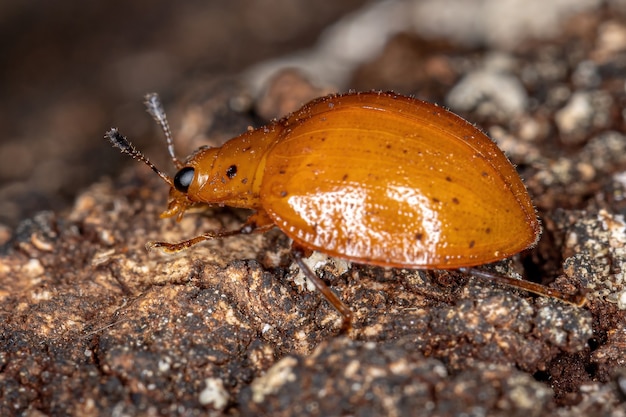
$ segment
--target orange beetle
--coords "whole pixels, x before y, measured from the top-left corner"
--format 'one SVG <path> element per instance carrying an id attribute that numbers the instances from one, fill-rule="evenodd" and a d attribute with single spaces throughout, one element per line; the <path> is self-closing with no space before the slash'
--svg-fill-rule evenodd
<path id="1" fill-rule="evenodd" d="M 541 227 L 529 196 L 514 167 L 491 139 L 469 122 L 439 106 L 412 98 L 391 93 L 370 92 L 328 96 L 310 102 L 289 116 L 234 138 L 217 148 L 200 148 L 182 164 L 174 155 L 170 130 L 158 97 L 154 93 L 145 97 L 148 110 L 165 131 L 169 152 L 179 172 L 172 179 L 159 170 L 113 128 L 105 136 L 124 152 L 144 161 L 171 186 L 168 208 L 163 217 L 182 216 L 189 207 L 199 204 L 247 208 L 255 211 L 242 228 L 234 231 L 209 232 L 180 243 L 152 242 L 148 247 L 157 247 L 169 252 L 182 250 L 203 240 L 267 230 L 276 226 L 293 240 L 294 258 L 303 272 L 347 320 L 351 311 L 302 261 L 303 250 L 314 250 L 359 263 L 390 267 L 440 269 L 463 269 L 503 259 L 535 245 L 540 235 Z M 580 299 L 537 284 L 495 275 L 500 279 L 523 289 L 580 304 Z M 491 273 L 470 269 L 471 274 L 493 278 Z"/>

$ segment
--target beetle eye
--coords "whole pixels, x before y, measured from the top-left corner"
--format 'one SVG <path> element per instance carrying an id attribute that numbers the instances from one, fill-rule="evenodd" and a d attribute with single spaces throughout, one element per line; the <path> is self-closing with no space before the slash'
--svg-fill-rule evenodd
<path id="1" fill-rule="evenodd" d="M 190 167 L 185 167 L 178 171 L 174 178 L 174 185 L 177 190 L 183 193 L 187 193 L 189 187 L 194 177 L 194 168 Z"/>

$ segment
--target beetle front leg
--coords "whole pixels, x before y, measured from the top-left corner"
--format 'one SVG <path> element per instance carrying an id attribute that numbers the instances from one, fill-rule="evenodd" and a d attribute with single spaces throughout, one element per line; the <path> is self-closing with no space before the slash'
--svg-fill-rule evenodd
<path id="1" fill-rule="evenodd" d="M 209 231 L 190 239 L 174 243 L 158 241 L 151 241 L 146 244 L 146 250 L 158 249 L 166 253 L 173 253 L 185 250 L 199 243 L 209 240 L 218 239 L 245 234 L 258 233 L 263 233 L 274 227 L 274 224 L 264 212 L 258 212 L 251 215 L 246 222 L 241 228 L 234 230 L 229 230 Z"/>

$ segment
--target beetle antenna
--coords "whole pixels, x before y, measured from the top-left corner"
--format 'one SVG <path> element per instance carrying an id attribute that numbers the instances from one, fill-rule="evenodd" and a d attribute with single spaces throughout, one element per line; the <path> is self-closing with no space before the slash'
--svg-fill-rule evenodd
<path id="1" fill-rule="evenodd" d="M 150 93 L 145 95 L 144 99 L 145 99 L 144 103 L 146 107 L 147 111 L 161 128 L 165 136 L 167 143 L 168 151 L 173 162 L 176 168 L 179 169 L 183 167 L 182 162 L 177 158 L 175 154 L 172 133 L 161 101 L 157 93 Z"/>
<path id="2" fill-rule="evenodd" d="M 105 138 L 109 140 L 113 146 L 119 148 L 121 152 L 129 155 L 133 158 L 142 161 L 148 166 L 166 182 L 172 187 L 174 187 L 172 179 L 166 174 L 161 171 L 145 156 L 138 150 L 134 146 L 126 137 L 119 133 L 118 128 L 113 128 L 105 133 Z"/>

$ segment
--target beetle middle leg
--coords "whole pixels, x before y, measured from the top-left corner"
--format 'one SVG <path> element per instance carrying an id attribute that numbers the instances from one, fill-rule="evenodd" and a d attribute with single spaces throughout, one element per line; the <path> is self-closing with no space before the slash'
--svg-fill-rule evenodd
<path id="1" fill-rule="evenodd" d="M 321 278 L 307 266 L 303 259 L 303 249 L 294 244 L 292 246 L 291 255 L 301 271 L 309 281 L 313 283 L 316 288 L 323 296 L 343 317 L 343 329 L 347 331 L 350 327 L 352 318 L 352 312 L 348 306 L 328 287 Z"/>

